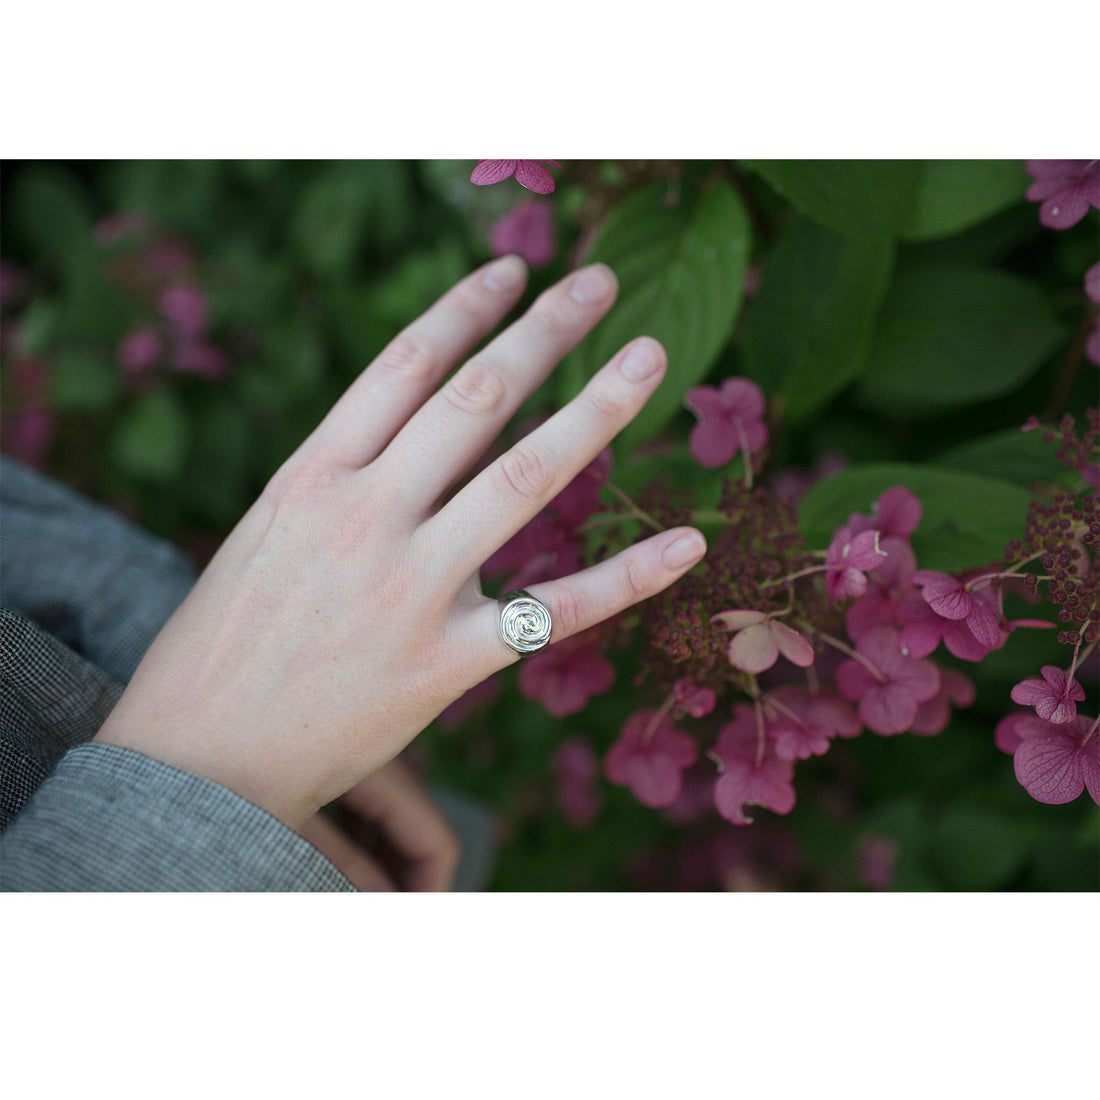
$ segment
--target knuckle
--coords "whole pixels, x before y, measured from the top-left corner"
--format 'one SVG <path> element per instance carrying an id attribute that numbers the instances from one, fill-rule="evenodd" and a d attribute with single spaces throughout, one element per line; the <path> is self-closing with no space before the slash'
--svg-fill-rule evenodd
<path id="1" fill-rule="evenodd" d="M 575 588 L 564 586 L 555 595 L 552 611 L 553 627 L 552 634 L 559 638 L 568 637 L 578 633 L 588 625 L 588 617 L 587 602 Z"/>
<path id="2" fill-rule="evenodd" d="M 648 597 L 651 592 L 651 587 L 646 578 L 641 562 L 629 555 L 623 565 L 622 583 L 628 606 L 641 601 Z"/>
<path id="3" fill-rule="evenodd" d="M 503 479 L 508 490 L 523 500 L 532 503 L 540 503 L 549 496 L 554 480 L 553 471 L 546 459 L 534 448 L 520 444 L 503 454 L 498 461 L 499 476 Z"/>
<path id="4" fill-rule="evenodd" d="M 503 402 L 505 395 L 505 385 L 498 372 L 487 363 L 473 360 L 455 374 L 443 389 L 443 394 L 450 405 L 459 411 L 476 415 L 492 412 Z"/>
<path id="5" fill-rule="evenodd" d="M 426 344 L 410 330 L 399 334 L 381 351 L 374 363 L 385 372 L 394 374 L 403 379 L 420 380 L 430 377 L 433 370 L 433 359 Z"/>
<path id="6" fill-rule="evenodd" d="M 547 296 L 539 301 L 530 313 L 529 318 L 541 336 L 554 345 L 573 341 L 575 325 L 571 323 L 564 310 L 555 301 L 554 296 Z"/>
<path id="7" fill-rule="evenodd" d="M 621 392 L 609 385 L 594 385 L 589 388 L 588 400 L 600 416 L 612 420 L 620 420 L 628 413 L 629 403 Z"/>

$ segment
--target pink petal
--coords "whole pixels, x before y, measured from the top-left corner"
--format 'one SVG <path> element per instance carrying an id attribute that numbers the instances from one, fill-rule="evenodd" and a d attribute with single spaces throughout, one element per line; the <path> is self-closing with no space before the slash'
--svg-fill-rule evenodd
<path id="1" fill-rule="evenodd" d="M 516 162 L 515 175 L 516 180 L 524 187 L 539 194 L 547 194 L 553 192 L 555 188 L 555 182 L 550 172 L 535 160 L 521 160 Z"/>
<path id="2" fill-rule="evenodd" d="M 894 684 L 877 685 L 866 693 L 860 701 L 858 708 L 859 717 L 868 728 L 882 735 L 891 735 L 906 732 L 915 718 L 917 710 L 917 703 L 909 693 Z"/>
<path id="3" fill-rule="evenodd" d="M 500 182 L 510 177 L 515 173 L 518 162 L 514 160 L 484 160 L 479 162 L 473 171 L 470 178 L 471 182 L 477 185 L 488 185 Z"/>
<path id="4" fill-rule="evenodd" d="M 711 624 L 732 630 L 739 630 L 764 622 L 767 618 L 766 612 L 744 609 L 736 609 L 715 614 L 710 620 Z"/>
<path id="5" fill-rule="evenodd" d="M 1035 678 L 1029 678 L 1011 688 L 1010 697 L 1013 701 L 1026 706 L 1033 706 L 1049 698 L 1051 694 L 1050 686 L 1042 680 Z"/>
<path id="6" fill-rule="evenodd" d="M 716 468 L 726 465 L 738 451 L 739 443 L 729 423 L 719 418 L 707 418 L 695 425 L 689 436 L 689 449 L 692 456 L 699 464 L 707 468 Z"/>
<path id="7" fill-rule="evenodd" d="M 1100 260 L 1090 267 L 1086 273 L 1084 281 L 1085 290 L 1087 295 L 1092 301 L 1100 303 Z"/>
<path id="8" fill-rule="evenodd" d="M 724 407 L 736 417 L 744 421 L 760 420 L 766 411 L 766 400 L 759 386 L 747 379 L 739 377 L 725 379 L 720 388 L 721 401 Z"/>
<path id="9" fill-rule="evenodd" d="M 791 781 L 793 767 L 791 763 L 770 758 L 758 769 L 748 760 L 734 759 L 726 763 L 723 773 L 716 782 L 714 795 L 716 808 L 723 817 L 735 824 L 750 824 L 752 819 L 744 814 L 743 808 L 746 804 L 764 806 L 779 814 L 789 813 L 795 805 L 796 797 Z"/>
<path id="10" fill-rule="evenodd" d="M 976 663 L 984 659 L 992 648 L 999 648 L 1004 639 L 999 639 L 999 645 L 992 647 L 985 646 L 977 640 L 965 620 L 953 621 L 941 618 L 943 640 L 946 647 L 951 654 L 961 659 Z"/>
<path id="11" fill-rule="evenodd" d="M 854 660 L 844 661 L 838 668 L 835 677 L 838 691 L 846 700 L 857 701 L 879 683 L 871 672 L 860 663 Z"/>
<path id="12" fill-rule="evenodd" d="M 1068 733 L 1028 738 L 1021 743 L 1014 755 L 1014 767 L 1017 778 L 1028 793 L 1038 801 L 1048 804 L 1064 804 L 1072 801 L 1080 795 L 1085 786 L 1079 745 L 1075 737 Z"/>
<path id="13" fill-rule="evenodd" d="M 863 571 L 875 568 L 884 562 L 887 556 L 879 547 L 879 531 L 870 530 L 856 535 L 852 540 L 846 558 L 847 564 L 852 568 Z"/>
<path id="14" fill-rule="evenodd" d="M 966 623 L 977 640 L 990 649 L 996 648 L 1001 641 L 1001 629 L 998 617 L 984 600 L 977 598 L 973 598 L 970 612 L 966 618 Z"/>
<path id="15" fill-rule="evenodd" d="M 922 570 L 916 572 L 913 577 L 914 582 L 922 586 L 922 596 L 938 615 L 949 620 L 964 620 L 970 613 L 973 602 L 973 598 L 960 579 L 936 571 Z"/>
<path id="16" fill-rule="evenodd" d="M 702 419 L 714 417 L 722 417 L 726 410 L 720 393 L 716 388 L 706 385 L 702 385 L 690 389 L 685 396 L 684 401 L 685 407 Z"/>
<path id="17" fill-rule="evenodd" d="M 883 535 L 906 538 L 916 530 L 922 517 L 922 507 L 916 495 L 902 485 L 887 489 L 880 497 L 875 508 L 876 525 Z"/>
<path id="18" fill-rule="evenodd" d="M 814 663 L 814 650 L 812 645 L 801 635 L 783 623 L 772 621 L 771 630 L 778 644 L 779 651 L 794 664 L 800 667 L 808 667 Z"/>
<path id="19" fill-rule="evenodd" d="M 1083 219 L 1089 208 L 1089 203 L 1080 186 L 1059 192 L 1045 201 L 1040 208 L 1039 221 L 1046 227 L 1059 230 L 1071 228 Z"/>
<path id="20" fill-rule="evenodd" d="M 779 645 L 769 623 L 763 623 L 743 630 L 734 636 L 730 643 L 728 652 L 730 663 L 735 667 L 750 673 L 759 673 L 773 666 L 779 655 Z"/>

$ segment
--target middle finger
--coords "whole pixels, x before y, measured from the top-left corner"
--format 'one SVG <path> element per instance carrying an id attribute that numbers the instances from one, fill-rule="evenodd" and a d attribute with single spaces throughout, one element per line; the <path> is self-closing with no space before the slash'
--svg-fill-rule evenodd
<path id="1" fill-rule="evenodd" d="M 541 384 L 560 359 L 577 345 L 611 307 L 617 290 L 617 279 L 605 264 L 593 264 L 576 272 L 541 294 L 529 310 L 468 362 L 418 410 L 374 463 L 375 472 L 403 485 L 402 504 L 426 516 L 436 501 L 468 470 L 489 447 L 526 398 Z"/>

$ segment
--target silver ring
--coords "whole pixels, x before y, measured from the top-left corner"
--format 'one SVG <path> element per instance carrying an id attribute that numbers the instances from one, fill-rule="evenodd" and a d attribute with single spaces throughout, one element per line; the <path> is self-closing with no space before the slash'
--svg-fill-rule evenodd
<path id="1" fill-rule="evenodd" d="M 527 591 L 521 589 L 508 592 L 498 598 L 500 608 L 499 633 L 501 638 L 508 647 L 523 657 L 536 652 L 549 643 L 552 626 L 551 615 L 546 606 Z"/>

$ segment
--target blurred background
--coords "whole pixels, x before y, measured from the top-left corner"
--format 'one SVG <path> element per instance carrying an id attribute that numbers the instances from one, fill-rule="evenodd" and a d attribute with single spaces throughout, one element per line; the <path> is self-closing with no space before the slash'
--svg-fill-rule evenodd
<path id="1" fill-rule="evenodd" d="M 600 345 L 648 329 L 647 280 L 662 273 L 647 248 L 671 261 L 714 210 L 693 199 L 721 180 L 746 227 L 726 306 L 685 306 L 681 331 L 654 332 L 692 375 L 669 375 L 670 403 L 613 454 L 618 482 L 637 494 L 660 468 L 703 497 L 718 481 L 690 463 L 685 440 L 694 420 L 681 404 L 688 386 L 741 372 L 782 398 L 765 475 L 788 473 L 805 486 L 835 470 L 870 462 L 928 463 L 1024 484 L 1063 476 L 1051 447 L 1017 429 L 1030 415 L 1081 414 L 1096 398 L 1097 373 L 1082 357 L 1089 335 L 1080 279 L 1097 257 L 1096 210 L 1062 233 L 1039 224 L 1023 162 L 990 162 L 947 187 L 966 200 L 952 204 L 928 186 L 919 222 L 891 227 L 852 190 L 851 209 L 831 218 L 769 173 L 723 162 L 570 162 L 553 170 L 554 191 L 539 196 L 509 178 L 485 187 L 470 182 L 475 161 L 5 162 L 0 180 L 3 452 L 52 475 L 182 547 L 200 569 L 269 478 L 382 346 L 454 282 L 493 254 L 519 250 L 533 267 L 525 303 L 584 258 L 601 258 L 600 233 L 614 222 L 617 248 L 642 259 L 624 278 L 625 298 Z M 974 669 L 979 698 L 938 737 L 861 737 L 798 765 L 798 807 L 787 817 L 761 811 L 752 827 L 736 827 L 688 796 L 667 810 L 652 810 L 603 776 L 600 761 L 632 709 L 636 653 L 628 641 L 611 653 L 616 683 L 575 714 L 558 717 L 519 692 L 512 668 L 446 711 L 406 753 L 423 777 L 474 798 L 492 814 L 496 851 L 489 886 L 500 890 L 719 889 L 1080 890 L 1098 886 L 1097 811 L 1087 796 L 1065 807 L 1039 805 L 1022 790 L 992 734 L 1015 680 L 1038 670 L 1045 642 L 1012 645 Z M 560 376 L 520 410 L 519 426 L 560 406 L 600 360 L 600 350 L 571 357 Z M 630 220 L 641 195 L 682 222 Z M 921 313 L 925 285 L 948 287 L 933 309 Z M 783 294 L 814 304 L 801 319 L 785 308 Z M 836 301 L 814 282 L 813 270 L 828 272 Z M 872 222 L 865 238 L 842 223 L 866 217 Z M 892 183 L 875 184 L 889 208 Z M 817 364 L 830 380 L 814 392 Z M 947 372 L 928 369 L 942 353 Z"/>

